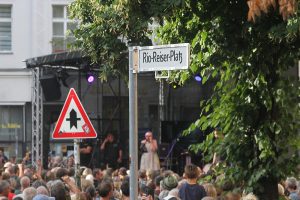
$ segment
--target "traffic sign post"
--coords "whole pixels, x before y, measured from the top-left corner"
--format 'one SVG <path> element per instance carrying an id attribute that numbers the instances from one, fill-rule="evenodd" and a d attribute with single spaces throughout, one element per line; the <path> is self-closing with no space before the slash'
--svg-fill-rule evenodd
<path id="1" fill-rule="evenodd" d="M 79 139 L 96 138 L 97 134 L 88 116 L 81 103 L 75 90 L 71 88 L 68 95 L 55 127 L 52 135 L 53 139 L 74 139 L 74 155 L 75 163 L 76 183 L 79 187 L 79 176 L 80 160 Z"/>
<path id="2" fill-rule="evenodd" d="M 137 107 L 138 109 L 137 101 L 138 103 L 137 96 L 137 73 L 142 72 L 150 71 L 177 70 L 187 69 L 189 67 L 190 59 L 190 45 L 186 43 L 180 44 L 166 45 L 157 46 L 139 47 L 140 46 L 133 47 L 129 47 L 129 136 L 130 164 L 130 200 L 134 200 L 138 199 L 138 178 L 137 174 L 138 170 L 138 138 L 138 116 Z"/>

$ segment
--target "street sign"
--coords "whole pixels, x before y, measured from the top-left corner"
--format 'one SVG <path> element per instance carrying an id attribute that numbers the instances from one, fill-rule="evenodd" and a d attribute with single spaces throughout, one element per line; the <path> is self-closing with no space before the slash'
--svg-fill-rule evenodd
<path id="1" fill-rule="evenodd" d="M 187 43 L 182 43 L 184 44 L 180 44 L 164 45 L 154 46 L 138 47 L 138 71 L 141 72 L 150 71 L 154 71 L 173 70 L 186 69 L 189 67 L 190 59 L 190 45 Z"/>
<path id="2" fill-rule="evenodd" d="M 71 88 L 68 95 L 55 127 L 53 134 L 53 139 L 76 139 L 93 138 L 97 137 L 97 134 L 93 126 L 82 105 L 74 89 L 72 88 Z"/>

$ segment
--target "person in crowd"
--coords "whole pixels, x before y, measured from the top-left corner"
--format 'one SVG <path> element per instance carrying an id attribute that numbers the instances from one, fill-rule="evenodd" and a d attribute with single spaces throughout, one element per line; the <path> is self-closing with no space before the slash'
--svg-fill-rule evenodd
<path id="1" fill-rule="evenodd" d="M 202 200 L 216 200 L 216 198 L 208 196 L 204 197 L 203 196 Z"/>
<path id="2" fill-rule="evenodd" d="M 0 183 L 0 197 L 4 197 L 8 198 L 8 197 L 10 190 L 10 186 L 9 182 L 5 180 L 1 180 Z"/>
<path id="3" fill-rule="evenodd" d="M 130 198 L 130 187 L 129 182 L 128 180 L 124 180 L 121 185 L 122 196 L 121 200 L 129 200 Z"/>
<path id="4" fill-rule="evenodd" d="M 178 188 L 173 188 L 175 189 L 170 190 L 168 194 L 165 198 L 162 199 L 164 200 L 180 200 L 179 197 L 179 192 Z"/>
<path id="5" fill-rule="evenodd" d="M 125 167 L 121 167 L 119 170 L 118 174 L 121 181 L 125 180 L 124 179 L 128 174 L 127 173 L 127 169 Z"/>
<path id="6" fill-rule="evenodd" d="M 285 181 L 287 192 L 288 190 L 289 195 L 289 199 L 294 200 L 300 200 L 300 198 L 298 194 L 297 187 L 297 180 L 293 177 L 289 177 L 291 178 L 287 178 L 286 183 Z"/>
<path id="7" fill-rule="evenodd" d="M 170 191 L 178 186 L 178 181 L 177 177 L 173 174 L 169 174 L 171 175 L 167 175 L 161 182 L 161 190 L 162 190 L 159 195 L 159 199 L 162 200 L 166 197 L 168 196 L 169 192 Z"/>
<path id="8" fill-rule="evenodd" d="M 93 169 L 94 185 L 96 189 L 101 182 L 103 177 L 103 175 L 102 170 L 98 168 L 94 168 L 96 169 Z"/>
<path id="9" fill-rule="evenodd" d="M 146 170 L 140 169 L 142 170 L 139 170 L 138 174 L 138 178 L 139 184 L 143 184 L 146 185 L 147 183 L 147 179 Z"/>
<path id="10" fill-rule="evenodd" d="M 258 200 L 258 199 L 254 194 L 250 193 L 251 194 L 248 194 L 245 196 L 240 199 L 242 200 Z"/>
<path id="11" fill-rule="evenodd" d="M 235 192 L 228 192 L 225 196 L 225 200 L 241 200 L 241 195 L 239 193 Z M 251 194 L 246 195 L 249 197 L 246 197 L 251 199 L 246 199 L 248 200 L 252 200 L 251 198 L 253 198 L 253 196 L 251 196 Z M 257 199 L 252 199 L 255 200 Z"/>
<path id="12" fill-rule="evenodd" d="M 278 188 L 279 200 L 288 200 L 288 196 L 287 198 L 284 193 L 285 193 L 285 191 L 284 187 L 280 184 L 278 184 Z"/>
<path id="13" fill-rule="evenodd" d="M 206 193 L 207 196 L 215 198 L 217 197 L 217 193 L 216 189 L 213 184 L 209 183 L 207 183 L 203 185 L 204 189 L 205 189 Z"/>
<path id="14" fill-rule="evenodd" d="M 41 186 L 37 187 L 37 194 L 39 194 L 49 196 L 49 192 L 47 188 L 44 186 Z"/>
<path id="15" fill-rule="evenodd" d="M 92 167 L 92 157 L 93 145 L 93 141 L 90 139 L 87 139 L 83 140 L 80 144 L 80 165 L 83 166 L 88 167 Z"/>
<path id="16" fill-rule="evenodd" d="M 111 197 L 113 197 L 113 188 L 111 183 L 105 180 L 103 181 L 102 181 L 98 188 L 98 192 L 100 197 L 100 200 L 110 200 Z"/>
<path id="17" fill-rule="evenodd" d="M 30 187 L 30 180 L 27 176 L 23 176 L 20 180 L 21 188 L 21 192 L 23 192 L 26 188 Z"/>
<path id="18" fill-rule="evenodd" d="M 145 139 L 141 141 L 140 150 L 141 151 L 142 151 L 141 161 L 140 165 L 140 169 L 149 170 L 159 170 L 160 168 L 160 163 L 159 158 L 157 153 L 158 147 L 157 141 L 153 138 L 153 135 L 151 131 L 147 131 L 145 134 Z"/>
<path id="19" fill-rule="evenodd" d="M 181 200 L 196 200 L 201 199 L 207 195 L 203 186 L 198 184 L 197 182 L 198 176 L 199 178 L 200 173 L 196 165 L 190 164 L 188 165 L 186 165 L 184 171 L 185 177 L 186 175 L 187 182 L 182 184 L 181 188 L 179 190 L 179 196 Z"/>
<path id="20" fill-rule="evenodd" d="M 61 180 L 54 180 L 51 185 L 50 187 L 50 191 L 51 197 L 54 197 L 55 199 L 56 200 L 68 200 L 70 199 L 70 195 L 66 188 L 64 184 Z"/>
<path id="21" fill-rule="evenodd" d="M 33 187 L 30 187 L 26 188 L 23 192 L 23 199 L 26 200 L 32 200 L 34 196 L 35 197 L 37 194 L 37 190 Z"/>
<path id="22" fill-rule="evenodd" d="M 100 149 L 103 154 L 103 158 L 104 164 L 106 167 L 107 168 L 113 168 L 114 170 L 118 168 L 122 161 L 122 150 L 120 146 L 115 139 L 114 135 L 112 133 L 108 133 L 106 137 L 101 145 Z"/>

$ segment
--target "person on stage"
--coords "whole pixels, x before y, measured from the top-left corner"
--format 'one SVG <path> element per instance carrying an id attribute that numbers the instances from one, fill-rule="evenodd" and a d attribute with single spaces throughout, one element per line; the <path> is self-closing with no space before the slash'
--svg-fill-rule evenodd
<path id="1" fill-rule="evenodd" d="M 93 144 L 93 140 L 91 139 L 84 139 L 80 144 L 80 165 L 83 166 L 90 168 L 92 167 L 92 161 L 91 163 L 92 156 Z"/>
<path id="2" fill-rule="evenodd" d="M 110 168 L 117 169 L 121 163 L 122 161 L 122 150 L 120 146 L 115 139 L 114 135 L 111 133 L 109 133 L 101 145 L 100 149 L 103 154 L 104 158 L 104 163 L 107 169 L 108 167 Z"/>
<path id="3" fill-rule="evenodd" d="M 149 131 L 145 133 L 145 139 L 141 141 L 140 149 L 142 152 L 141 160 L 140 169 L 147 170 L 159 170 L 160 168 L 160 163 L 159 158 L 157 153 L 158 147 L 157 142 L 154 138 L 153 140 L 153 135 L 151 131 Z"/>

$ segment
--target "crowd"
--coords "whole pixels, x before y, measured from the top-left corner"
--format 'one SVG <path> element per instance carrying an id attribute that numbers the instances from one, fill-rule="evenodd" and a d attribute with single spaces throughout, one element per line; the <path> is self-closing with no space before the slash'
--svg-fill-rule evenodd
<path id="1" fill-rule="evenodd" d="M 130 171 L 124 167 L 114 170 L 111 168 L 102 169 L 96 168 L 92 169 L 85 167 L 81 167 L 80 174 L 80 188 L 75 183 L 74 158 L 71 156 L 67 158 L 63 158 L 59 156 L 53 156 L 50 161 L 48 170 L 44 170 L 40 163 L 35 167 L 22 163 L 18 164 L 8 160 L 3 166 L 1 174 L 0 189 L 0 199 L 17 200 L 68 200 L 72 199 L 77 200 L 92 200 L 96 199 L 103 200 L 125 200 L 130 198 L 129 181 Z M 181 176 L 173 171 L 161 169 L 157 170 L 149 170 L 141 169 L 138 174 L 139 189 L 138 196 L 138 200 L 215 200 L 219 199 L 230 200 L 253 200 L 258 199 L 252 194 L 242 194 L 242 192 L 234 191 L 234 188 L 223 188 L 208 182 L 199 185 L 199 181 L 205 176 L 205 172 L 199 167 L 193 164 L 189 164 L 185 166 L 184 172 Z M 299 182 L 294 178 L 288 178 L 283 185 L 278 184 L 279 193 L 282 199 L 286 199 L 299 200 Z"/>
<path id="2" fill-rule="evenodd" d="M 125 200 L 130 199 L 130 187 L 129 181 L 130 171 L 124 167 L 118 167 L 122 157 L 123 153 L 116 143 L 112 134 L 108 134 L 106 138 L 100 147 L 104 156 L 105 165 L 101 167 L 94 166 L 93 168 L 89 167 L 91 156 L 91 146 L 87 141 L 83 142 L 80 148 L 80 152 L 82 156 L 81 163 L 82 166 L 75 176 L 74 156 L 65 157 L 57 156 L 50 156 L 47 169 L 43 169 L 40 160 L 35 167 L 30 164 L 30 157 L 28 153 L 22 161 L 10 160 L 5 157 L 2 151 L 0 151 L 0 200 L 90 200 Z M 138 200 L 254 200 L 258 199 L 253 193 L 245 194 L 245 192 L 237 190 L 234 184 L 225 181 L 226 184 L 218 184 L 218 179 L 223 176 L 215 177 L 214 181 L 207 179 L 211 174 L 214 165 L 223 162 L 216 154 L 214 157 L 213 165 L 207 165 L 202 168 L 193 164 L 186 164 L 183 174 L 179 174 L 173 171 L 167 169 L 161 168 L 157 153 L 158 146 L 156 140 L 153 138 L 151 130 L 145 133 L 145 139 L 141 141 L 140 150 L 142 153 L 139 173 L 138 174 Z M 278 185 L 280 200 L 300 200 L 300 182 L 293 178 L 288 178 Z"/>

